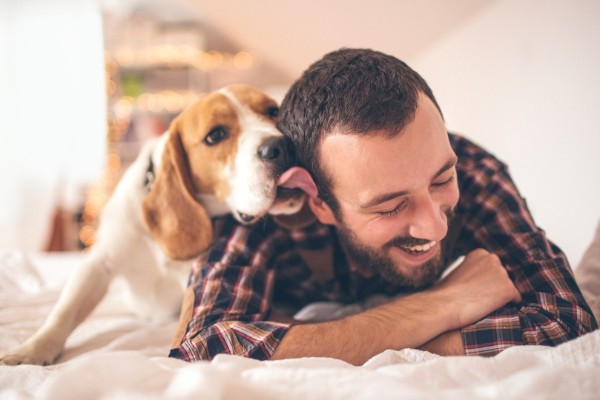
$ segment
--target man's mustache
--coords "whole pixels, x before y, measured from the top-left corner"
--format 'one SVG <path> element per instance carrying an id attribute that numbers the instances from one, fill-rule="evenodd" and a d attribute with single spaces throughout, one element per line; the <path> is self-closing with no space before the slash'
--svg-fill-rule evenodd
<path id="1" fill-rule="evenodd" d="M 415 246 L 424 245 L 432 241 L 424 239 L 416 238 L 411 236 L 403 237 L 398 236 L 398 237 L 392 239 L 386 243 L 383 247 L 383 249 L 388 250 L 393 247 L 411 247 Z M 444 212 L 447 218 L 447 223 L 449 227 L 455 215 L 454 209 L 450 209 Z"/>

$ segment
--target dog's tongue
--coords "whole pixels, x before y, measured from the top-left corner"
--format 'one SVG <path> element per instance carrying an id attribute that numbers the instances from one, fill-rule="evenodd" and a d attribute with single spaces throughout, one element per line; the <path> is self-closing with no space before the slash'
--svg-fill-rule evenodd
<path id="1" fill-rule="evenodd" d="M 302 190 L 307 193 L 310 197 L 314 198 L 318 197 L 318 190 L 311 176 L 308 171 L 303 168 L 299 167 L 292 167 L 283 173 L 280 177 L 278 181 L 278 186 L 285 188 L 291 189 L 298 188 Z"/>

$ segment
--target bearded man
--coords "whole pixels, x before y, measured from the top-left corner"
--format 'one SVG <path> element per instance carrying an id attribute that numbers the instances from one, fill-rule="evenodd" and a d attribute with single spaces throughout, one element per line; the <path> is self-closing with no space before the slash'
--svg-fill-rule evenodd
<path id="1" fill-rule="evenodd" d="M 178 333 L 170 356 L 191 361 L 209 359 L 222 352 L 264 360 L 311 356 L 333 357 L 358 365 L 386 349 L 419 348 L 444 355 L 494 355 L 513 345 L 557 345 L 596 329 L 598 325 L 575 282 L 565 255 L 539 230 L 507 171 L 507 166 L 480 147 L 465 138 L 447 131 L 439 105 L 424 79 L 403 62 L 384 53 L 363 49 L 342 49 L 326 55 L 310 67 L 293 85 L 281 104 L 279 128 L 293 143 L 299 165 L 281 176 L 283 187 L 304 189 L 308 196 L 307 204 L 317 220 L 302 227 L 287 228 L 269 219 L 248 228 L 229 218 L 218 222 L 218 236 L 212 249 L 195 263 Z M 389 301 L 351 315 L 320 322 L 297 321 L 274 313 L 274 305 L 290 313 L 312 302 L 331 301 L 348 304 L 362 301 L 383 294 Z M 452 263 L 459 266 L 444 275 Z"/>

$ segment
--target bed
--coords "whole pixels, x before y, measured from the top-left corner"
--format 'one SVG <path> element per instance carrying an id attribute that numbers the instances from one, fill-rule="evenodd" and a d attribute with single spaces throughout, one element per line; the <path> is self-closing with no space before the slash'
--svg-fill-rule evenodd
<path id="1" fill-rule="evenodd" d="M 99 307 L 71 336 L 57 364 L 46 367 L 25 365 L 14 367 L 0 366 L 0 399 L 91 399 L 95 398 L 110 399 L 322 399 L 401 398 L 422 399 L 441 398 L 522 399 L 526 398 L 555 399 L 597 399 L 600 395 L 600 330 L 554 348 L 526 346 L 510 348 L 494 358 L 468 357 L 441 357 L 418 350 L 385 351 L 358 368 L 336 359 L 310 358 L 262 362 L 229 355 L 220 355 L 211 361 L 189 364 L 166 356 L 177 321 L 160 324 L 141 320 L 122 308 L 120 297 L 122 286 L 117 280 Z M 73 253 L 32 254 L 16 251 L 2 250 L 0 254 L 0 353 L 15 346 L 33 332 L 42 322 L 54 303 L 69 271 L 76 267 L 82 255 Z M 596 236 L 575 272 L 596 315 L 600 309 L 600 224 Z"/>

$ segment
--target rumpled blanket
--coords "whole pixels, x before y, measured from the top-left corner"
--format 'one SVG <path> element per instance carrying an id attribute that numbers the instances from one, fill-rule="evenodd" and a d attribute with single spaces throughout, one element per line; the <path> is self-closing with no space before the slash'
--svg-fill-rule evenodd
<path id="1" fill-rule="evenodd" d="M 529 346 L 510 348 L 494 358 L 468 357 L 442 357 L 423 351 L 408 349 L 397 351 L 389 350 L 375 356 L 362 366 L 356 367 L 339 360 L 326 358 L 308 358 L 261 362 L 236 356 L 220 355 L 210 362 L 187 363 L 166 357 L 176 321 L 161 324 L 144 321 L 123 309 L 120 300 L 121 285 L 117 281 L 98 308 L 69 338 L 66 349 L 56 364 L 48 367 L 25 365 L 13 367 L 0 366 L 0 399 L 297 399 L 564 399 L 600 399 L 600 330 L 554 348 Z M 0 352 L 15 346 L 32 333 L 42 322 L 56 300 L 67 273 L 78 264 L 80 256 L 72 254 L 54 255 L 32 255 L 0 251 Z"/>

